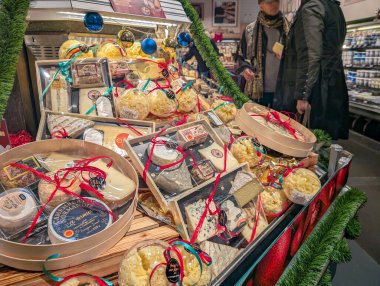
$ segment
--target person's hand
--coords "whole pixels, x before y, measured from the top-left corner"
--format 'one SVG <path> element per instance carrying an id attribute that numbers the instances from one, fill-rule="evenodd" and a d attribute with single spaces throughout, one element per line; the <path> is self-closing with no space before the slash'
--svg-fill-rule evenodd
<path id="1" fill-rule="evenodd" d="M 255 76 L 254 72 L 251 69 L 247 68 L 242 72 L 242 76 L 248 81 L 253 80 Z"/>
<path id="2" fill-rule="evenodd" d="M 296 108 L 298 113 L 302 115 L 303 114 L 304 114 L 306 110 L 307 110 L 311 107 L 308 101 L 306 100 L 297 100 L 297 104 Z"/>

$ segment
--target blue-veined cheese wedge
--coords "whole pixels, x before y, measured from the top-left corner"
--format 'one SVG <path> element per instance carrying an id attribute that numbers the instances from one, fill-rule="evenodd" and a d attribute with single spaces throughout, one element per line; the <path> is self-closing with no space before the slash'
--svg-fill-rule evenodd
<path id="1" fill-rule="evenodd" d="M 86 202 L 81 199 L 75 199 L 64 203 L 55 208 L 49 217 L 48 227 L 48 231 L 51 242 L 54 244 L 70 242 L 86 238 L 95 234 L 109 227 L 112 223 L 112 217 L 110 213 L 110 208 L 102 202 L 94 198 L 85 198 L 97 203 L 97 206 Z"/>

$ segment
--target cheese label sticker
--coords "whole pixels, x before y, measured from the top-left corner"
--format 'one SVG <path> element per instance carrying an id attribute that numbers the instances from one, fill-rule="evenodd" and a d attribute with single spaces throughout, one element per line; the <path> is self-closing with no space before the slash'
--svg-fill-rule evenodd
<path id="1" fill-rule="evenodd" d="M 95 63 L 91 64 L 76 64 L 75 66 L 77 71 L 77 75 L 80 77 L 85 77 L 95 75 L 97 75 L 98 71 L 98 65 Z"/>
<path id="2" fill-rule="evenodd" d="M 171 257 L 167 264 L 166 271 L 166 276 L 169 282 L 174 283 L 178 282 L 180 278 L 180 267 L 179 263 L 176 259 L 172 258 Z"/>
<path id="3" fill-rule="evenodd" d="M 98 90 L 92 90 L 90 91 L 89 91 L 87 95 L 90 100 L 95 101 L 102 95 Z"/>
<path id="4" fill-rule="evenodd" d="M 106 183 L 105 179 L 101 177 L 94 177 L 89 180 L 89 185 L 96 190 L 100 191 L 105 189 Z"/>
<path id="5" fill-rule="evenodd" d="M 0 209 L 1 209 L 11 214 L 17 215 L 22 209 L 24 209 L 26 202 L 26 198 L 25 194 L 19 192 L 15 192 L 1 198 L 0 203 Z"/>
<path id="6" fill-rule="evenodd" d="M 9 180 L 14 180 L 28 173 L 30 171 L 26 171 L 22 169 L 10 166 L 7 166 L 3 168 L 3 169 Z M 38 163 L 38 162 L 35 157 L 29 157 L 25 159 L 24 159 L 15 163 L 20 164 L 21 164 L 29 167 L 35 169 L 36 169 L 42 166 Z"/>
<path id="7" fill-rule="evenodd" d="M 223 158 L 223 152 L 219 151 L 221 150 L 216 149 L 212 149 L 211 152 L 212 155 L 217 158 Z"/>
<path id="8" fill-rule="evenodd" d="M 115 139 L 115 142 L 118 148 L 123 149 L 123 145 L 124 141 L 128 140 L 128 137 L 131 136 L 127 133 L 122 133 L 118 135 L 117 135 Z"/>

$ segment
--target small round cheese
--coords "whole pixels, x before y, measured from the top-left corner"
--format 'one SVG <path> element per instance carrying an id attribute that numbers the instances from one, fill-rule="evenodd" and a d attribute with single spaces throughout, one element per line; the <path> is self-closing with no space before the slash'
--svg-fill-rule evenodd
<path id="1" fill-rule="evenodd" d="M 177 103 L 175 99 L 173 99 L 169 98 L 165 91 L 161 90 L 155 90 L 148 95 L 150 108 L 150 112 L 154 115 L 158 117 L 167 117 L 172 115 L 177 109 Z"/>
<path id="2" fill-rule="evenodd" d="M 109 227 L 112 223 L 112 217 L 110 213 L 110 209 L 102 202 L 93 198 L 87 197 L 86 199 L 90 200 L 96 204 L 88 203 L 81 199 L 76 199 L 68 201 L 55 208 L 49 217 L 48 226 L 48 232 L 50 240 L 54 244 L 69 242 L 86 238 L 95 234 Z"/>
<path id="3" fill-rule="evenodd" d="M 295 170 L 285 177 L 283 181 L 283 188 L 285 193 L 289 200 L 297 204 L 304 205 L 308 203 L 312 198 L 321 188 L 321 184 L 319 179 L 316 174 L 307 169 L 301 168 Z"/>
<path id="4" fill-rule="evenodd" d="M 256 167 L 259 163 L 263 155 L 259 153 L 256 149 L 254 144 L 251 138 L 245 137 L 242 138 L 237 140 L 233 143 L 231 147 L 231 151 L 234 156 L 238 161 L 239 163 L 243 163 L 247 162 L 248 163 L 250 168 L 252 168 Z"/>
<path id="5" fill-rule="evenodd" d="M 222 100 L 216 100 L 212 105 L 211 107 L 222 121 L 225 123 L 227 123 L 235 119 L 237 112 L 237 110 L 235 104 L 231 102 L 227 102 Z"/>
<path id="6" fill-rule="evenodd" d="M 160 166 L 166 165 L 177 161 L 179 159 L 177 159 L 180 154 L 179 153 L 176 149 L 168 148 L 166 145 L 162 144 L 156 144 L 153 150 L 152 158 L 152 162 L 157 165 Z M 166 137 L 159 137 L 155 140 L 158 141 L 162 141 L 166 142 L 171 141 Z M 147 151 L 149 156 L 154 144 L 151 142 L 148 147 Z"/>
<path id="7" fill-rule="evenodd" d="M 38 192 L 39 198 L 42 204 L 46 204 L 48 200 L 51 195 L 57 188 L 56 184 L 44 180 L 40 180 L 38 187 Z M 81 181 L 77 178 L 70 175 L 65 179 L 61 180 L 60 185 L 70 191 L 78 195 L 81 193 L 80 182 Z M 74 198 L 73 195 L 68 194 L 63 191 L 58 189 L 52 199 L 47 205 L 51 207 L 56 207 L 62 203 Z M 54 173 L 49 173 L 46 175 L 52 178 L 54 177 Z"/>
<path id="8" fill-rule="evenodd" d="M 129 89 L 125 91 L 117 101 L 116 104 L 117 104 L 116 108 L 118 112 L 120 117 L 124 118 L 141 120 L 146 118 L 149 113 L 149 102 L 147 96 L 142 92 L 138 89 L 134 88 L 135 89 Z"/>
<path id="9" fill-rule="evenodd" d="M 288 202 L 287 197 L 284 192 L 283 190 L 279 190 L 275 188 L 271 187 L 268 187 L 265 191 L 260 194 L 260 196 L 263 206 L 265 212 L 267 216 L 271 216 L 276 215 L 282 212 L 288 206 Z"/>
<path id="10" fill-rule="evenodd" d="M 189 88 L 185 89 L 187 90 L 182 91 L 177 94 L 177 98 L 179 106 L 178 111 L 183 113 L 187 113 L 192 111 L 196 108 L 197 102 L 197 98 L 198 96 L 194 90 L 195 89 Z"/>
<path id="11" fill-rule="evenodd" d="M 38 209 L 36 202 L 30 193 L 25 190 L 26 189 L 16 188 L 3 192 L 0 197 L 0 227 L 5 233 L 10 235 L 22 230 L 23 230 L 29 226 L 37 213 Z"/>

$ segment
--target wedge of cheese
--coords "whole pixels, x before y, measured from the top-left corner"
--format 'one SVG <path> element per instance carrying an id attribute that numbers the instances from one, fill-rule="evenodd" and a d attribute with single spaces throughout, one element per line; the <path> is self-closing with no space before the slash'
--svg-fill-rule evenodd
<path id="1" fill-rule="evenodd" d="M 93 121 L 85 119 L 70 116 L 58 115 L 49 114 L 47 118 L 47 126 L 49 131 L 53 138 L 60 137 L 61 133 L 66 131 L 69 137 L 75 138 L 82 134 L 87 128 L 90 128 L 96 124 Z"/>

